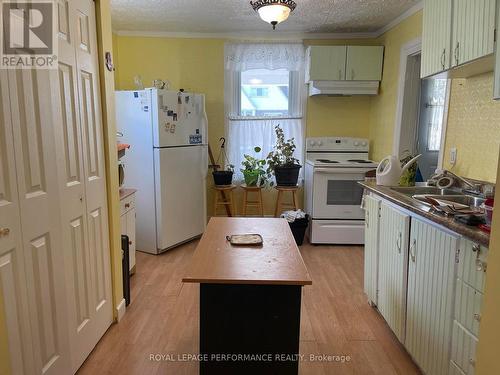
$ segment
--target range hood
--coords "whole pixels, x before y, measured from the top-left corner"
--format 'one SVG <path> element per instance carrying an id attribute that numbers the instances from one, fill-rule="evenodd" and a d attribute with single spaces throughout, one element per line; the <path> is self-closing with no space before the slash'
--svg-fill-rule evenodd
<path id="1" fill-rule="evenodd" d="M 325 95 L 332 96 L 342 96 L 365 95 L 378 95 L 380 83 L 379 81 L 355 81 L 340 80 L 336 81 L 309 81 L 309 96 Z"/>

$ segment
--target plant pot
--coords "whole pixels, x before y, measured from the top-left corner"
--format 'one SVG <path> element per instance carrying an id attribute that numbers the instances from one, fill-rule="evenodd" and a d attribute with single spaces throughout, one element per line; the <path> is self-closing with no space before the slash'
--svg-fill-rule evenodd
<path id="1" fill-rule="evenodd" d="M 244 170 L 243 172 L 245 183 L 248 186 L 257 186 L 260 174 L 260 171 L 250 171 Z"/>
<path id="2" fill-rule="evenodd" d="M 274 170 L 276 181 L 277 186 L 296 186 L 298 181 L 299 172 L 302 167 L 301 165 L 291 165 L 289 166 L 276 167 Z"/>
<path id="3" fill-rule="evenodd" d="M 222 186 L 230 185 L 232 184 L 233 172 L 231 171 L 215 171 L 212 173 L 213 175 L 215 185 Z"/>

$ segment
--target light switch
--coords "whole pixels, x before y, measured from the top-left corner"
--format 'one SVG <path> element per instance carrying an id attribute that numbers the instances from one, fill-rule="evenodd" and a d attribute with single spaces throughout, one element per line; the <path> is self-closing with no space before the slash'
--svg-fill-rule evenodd
<path id="1" fill-rule="evenodd" d="M 450 163 L 451 165 L 455 165 L 457 161 L 457 149 L 456 147 L 452 147 L 450 151 Z"/>

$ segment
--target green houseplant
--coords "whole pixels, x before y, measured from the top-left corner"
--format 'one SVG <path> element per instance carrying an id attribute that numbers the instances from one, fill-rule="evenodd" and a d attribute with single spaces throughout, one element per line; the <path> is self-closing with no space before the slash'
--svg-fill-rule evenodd
<path id="1" fill-rule="evenodd" d="M 414 162 L 406 171 L 404 171 L 400 179 L 399 185 L 405 187 L 410 187 L 415 186 L 416 176 L 417 171 L 418 167 L 418 162 Z M 404 153 L 405 156 L 400 160 L 402 167 L 412 160 L 416 156 L 411 154 L 407 149 Z"/>
<path id="2" fill-rule="evenodd" d="M 245 182 L 247 186 L 264 186 L 267 182 L 266 169 L 265 171 L 266 159 L 259 159 L 251 155 L 245 154 L 244 159 L 242 163 L 243 169 L 241 169 L 242 174 L 243 172 Z M 262 151 L 260 147 L 255 147 L 254 152 L 258 154 Z"/>
<path id="3" fill-rule="evenodd" d="M 285 140 L 283 129 L 278 124 L 275 128 L 277 139 L 272 151 L 267 155 L 267 165 L 268 163 L 267 171 L 268 175 L 274 174 L 277 186 L 296 186 L 298 180 L 299 172 L 302 167 L 299 163 L 299 160 L 294 157 L 294 153 L 296 149 L 296 146 L 293 138 Z"/>

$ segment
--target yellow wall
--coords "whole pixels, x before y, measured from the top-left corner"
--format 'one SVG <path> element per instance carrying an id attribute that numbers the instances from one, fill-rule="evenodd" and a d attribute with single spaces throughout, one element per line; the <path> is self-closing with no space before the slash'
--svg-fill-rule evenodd
<path id="1" fill-rule="evenodd" d="M 380 94 L 372 99 L 372 103 L 370 116 L 369 137 L 371 141 L 371 157 L 375 160 L 380 160 L 386 156 L 392 154 L 396 110 L 398 97 L 399 71 L 401 47 L 405 44 L 421 36 L 422 32 L 422 12 L 420 11 L 387 32 L 377 39 L 378 43 L 385 46 L 384 66 Z"/>
<path id="2" fill-rule="evenodd" d="M 101 0 L 96 2 L 97 23 L 98 33 L 98 47 L 100 66 L 101 99 L 102 103 L 106 171 L 108 202 L 109 227 L 110 245 L 110 254 L 112 269 L 113 311 L 113 315 L 116 320 L 117 314 L 116 306 L 123 300 L 121 235 L 120 218 L 119 195 L 119 184 L 117 162 L 115 110 L 115 100 L 114 73 L 107 70 L 103 64 L 105 51 L 113 53 L 113 46 L 111 25 L 110 0 Z"/>
<path id="3" fill-rule="evenodd" d="M 170 81 L 172 89 L 176 90 L 182 88 L 192 91 L 205 93 L 206 97 L 209 126 L 209 141 L 216 158 L 218 141 L 224 134 L 224 47 L 225 39 L 189 39 L 121 36 L 113 35 L 113 46 L 117 67 L 115 74 L 116 87 L 121 90 L 134 89 L 134 76 L 140 75 L 145 86 L 151 86 L 153 80 L 159 78 Z M 371 97 L 308 97 L 308 107 L 306 121 L 306 133 L 307 137 L 332 136 L 369 137 L 370 103 Z M 349 44 L 366 45 L 375 44 L 376 40 L 334 40 L 330 41 L 306 40 L 305 45 L 330 44 Z M 274 208 L 275 192 L 265 192 L 264 198 L 267 215 L 272 214 Z M 210 192 L 209 197 L 209 214 L 212 214 L 213 196 Z M 209 175 L 209 192 L 212 180 Z M 238 192 L 237 197 L 239 203 L 241 197 Z"/>
<path id="4" fill-rule="evenodd" d="M 452 83 L 446 140 L 444 167 L 452 170 L 457 174 L 480 180 L 495 182 L 496 178 L 498 155 L 498 150 L 500 143 L 500 102 L 492 100 L 493 86 L 493 73 L 489 73 L 466 79 L 455 79 Z M 449 163 L 450 149 L 455 146 L 458 151 L 457 163 L 453 168 Z"/>
<path id="5" fill-rule="evenodd" d="M 486 285 L 484 301 L 482 311 L 480 338 L 477 355 L 477 375 L 483 375 L 500 374 L 499 347 L 498 339 L 500 335 L 500 235 L 500 209 L 496 208 L 494 214 L 488 259 L 488 270 L 486 278 Z M 500 186 L 500 162 L 499 164 L 496 186 Z M 496 193 L 496 202 L 500 202 L 500 188 Z M 498 146 L 497 148 L 497 157 L 498 155 Z"/>

